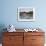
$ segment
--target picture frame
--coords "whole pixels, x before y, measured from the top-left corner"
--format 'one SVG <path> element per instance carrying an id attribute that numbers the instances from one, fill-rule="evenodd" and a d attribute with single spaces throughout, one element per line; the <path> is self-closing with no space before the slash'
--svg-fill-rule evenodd
<path id="1" fill-rule="evenodd" d="M 18 14 L 17 12 L 18 16 L 18 21 L 35 21 L 35 8 L 29 7 L 19 7 L 18 10 Z"/>

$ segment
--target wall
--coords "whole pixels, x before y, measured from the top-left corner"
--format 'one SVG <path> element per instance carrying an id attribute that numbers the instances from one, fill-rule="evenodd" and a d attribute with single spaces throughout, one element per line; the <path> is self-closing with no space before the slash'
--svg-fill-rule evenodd
<path id="1" fill-rule="evenodd" d="M 46 28 L 46 7 L 45 3 L 46 5 L 46 0 L 19 0 L 21 1 L 17 0 L 0 0 L 1 4 L 1 9 L 0 22 L 0 26 L 2 24 L 6 26 L 10 24 L 12 24 L 17 28 L 24 28 L 35 27 L 39 27 L 39 25 L 42 27 Z M 18 22 L 17 19 L 17 8 L 19 7 L 34 7 L 36 11 L 36 18 L 35 22 Z"/>

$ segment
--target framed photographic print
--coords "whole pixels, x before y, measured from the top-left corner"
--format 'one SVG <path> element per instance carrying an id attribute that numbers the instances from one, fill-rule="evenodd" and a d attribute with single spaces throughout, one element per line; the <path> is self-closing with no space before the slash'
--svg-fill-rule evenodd
<path id="1" fill-rule="evenodd" d="M 19 7 L 18 10 L 18 21 L 35 21 L 35 8 L 27 7 Z"/>

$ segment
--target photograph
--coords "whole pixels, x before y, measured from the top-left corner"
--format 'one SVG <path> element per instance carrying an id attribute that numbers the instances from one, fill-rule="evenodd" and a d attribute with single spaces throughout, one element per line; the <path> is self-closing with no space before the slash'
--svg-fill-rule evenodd
<path id="1" fill-rule="evenodd" d="M 18 10 L 18 21 L 34 21 L 35 19 L 35 9 L 30 7 L 19 7 Z"/>

